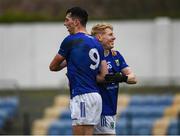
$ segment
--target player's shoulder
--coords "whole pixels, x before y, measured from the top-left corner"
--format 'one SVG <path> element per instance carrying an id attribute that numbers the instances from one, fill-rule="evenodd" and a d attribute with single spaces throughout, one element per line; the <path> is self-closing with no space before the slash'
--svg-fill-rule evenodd
<path id="1" fill-rule="evenodd" d="M 65 39 L 70 40 L 78 38 L 78 35 L 76 34 L 69 34 L 71 35 L 67 35 L 65 38 Z"/>
<path id="2" fill-rule="evenodd" d="M 96 39 L 92 36 L 88 34 L 82 33 L 78 33 L 71 35 L 67 36 L 67 39 L 71 40 L 78 39 L 83 39 L 83 41 L 95 40 L 93 39 Z"/>
<path id="3" fill-rule="evenodd" d="M 71 34 L 67 36 L 66 36 L 63 41 L 66 43 L 73 43 L 73 41 L 77 40 L 81 37 L 79 37 L 75 34 Z"/>
<path id="4" fill-rule="evenodd" d="M 93 44 L 94 42 L 96 46 L 102 48 L 103 48 L 101 43 L 100 42 L 95 36 L 89 35 L 88 36 L 91 40 L 92 42 L 93 40 Z"/>
<path id="5" fill-rule="evenodd" d="M 66 42 L 72 39 L 73 38 L 72 35 L 67 35 L 64 39 L 63 41 Z"/>
<path id="6" fill-rule="evenodd" d="M 95 37 L 89 34 L 85 34 L 85 36 L 91 39 L 95 39 Z"/>

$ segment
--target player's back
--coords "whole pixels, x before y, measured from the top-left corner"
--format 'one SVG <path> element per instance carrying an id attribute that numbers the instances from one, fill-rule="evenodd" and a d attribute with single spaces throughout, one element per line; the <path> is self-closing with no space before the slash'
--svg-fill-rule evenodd
<path id="1" fill-rule="evenodd" d="M 66 55 L 68 73 L 67 74 L 68 77 L 70 82 L 70 85 L 72 96 L 92 92 L 97 92 L 98 88 L 96 84 L 96 74 L 97 76 L 99 70 L 100 62 L 103 56 L 103 51 L 102 47 L 98 41 L 93 37 L 83 33 L 76 33 L 78 34 L 70 35 L 68 38 L 65 45 L 68 50 L 67 57 Z"/>

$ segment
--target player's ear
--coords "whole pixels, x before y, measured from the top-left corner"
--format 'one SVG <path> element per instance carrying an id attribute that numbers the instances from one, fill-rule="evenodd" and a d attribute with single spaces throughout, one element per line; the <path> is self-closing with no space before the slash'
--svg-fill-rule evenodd
<path id="1" fill-rule="evenodd" d="M 102 35 L 101 34 L 97 34 L 97 36 L 96 36 L 99 41 L 101 42 L 102 40 Z"/>
<path id="2" fill-rule="evenodd" d="M 79 19 L 75 19 L 74 22 L 74 23 L 76 26 L 80 24 L 80 23 Z"/>

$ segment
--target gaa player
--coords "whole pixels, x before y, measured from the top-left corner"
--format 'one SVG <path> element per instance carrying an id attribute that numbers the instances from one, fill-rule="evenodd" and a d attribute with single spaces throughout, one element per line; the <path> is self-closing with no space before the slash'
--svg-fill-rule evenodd
<path id="1" fill-rule="evenodd" d="M 113 83 L 109 83 L 101 84 L 99 85 L 100 91 L 100 93 L 102 97 L 102 102 L 103 104 L 102 109 L 101 120 L 98 125 L 95 126 L 95 130 L 94 134 L 112 134 L 112 135 L 116 134 L 115 129 L 116 125 L 116 118 L 117 102 L 119 86 L 118 82 L 124 82 L 128 84 L 136 84 L 137 80 L 135 76 L 135 75 L 131 69 L 126 63 L 123 57 L 118 51 L 112 50 L 113 47 L 114 49 L 114 42 L 115 38 L 113 34 L 113 28 L 110 24 L 106 24 L 102 23 L 103 24 L 98 24 L 93 27 L 91 33 L 94 36 L 100 41 L 103 46 L 105 59 L 107 61 L 109 74 L 105 77 L 107 81 L 113 81 Z"/>
<path id="2" fill-rule="evenodd" d="M 64 24 L 69 32 L 71 34 L 65 38 L 61 44 L 60 48 L 58 52 L 52 61 L 49 67 L 51 71 L 59 71 L 67 65 L 67 76 L 69 80 L 70 88 L 70 97 L 71 95 L 70 106 L 71 114 L 73 129 L 73 135 L 92 135 L 93 133 L 94 125 L 97 125 L 100 119 L 101 114 L 102 110 L 102 101 L 96 81 L 104 81 L 104 76 L 108 73 L 106 60 L 105 62 L 104 57 L 104 51 L 101 44 L 99 43 L 97 39 L 87 34 L 86 28 L 86 24 L 88 19 L 88 15 L 86 11 L 79 7 L 74 7 L 67 10 L 65 19 Z"/>

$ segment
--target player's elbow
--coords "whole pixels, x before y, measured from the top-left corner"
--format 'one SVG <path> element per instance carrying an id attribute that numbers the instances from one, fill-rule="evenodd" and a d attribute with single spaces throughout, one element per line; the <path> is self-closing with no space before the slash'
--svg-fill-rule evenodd
<path id="1" fill-rule="evenodd" d="M 50 71 L 54 71 L 53 67 L 50 65 L 49 64 L 49 69 Z"/>
<path id="2" fill-rule="evenodd" d="M 52 71 L 57 71 L 55 67 L 53 65 L 49 65 L 49 70 Z"/>

